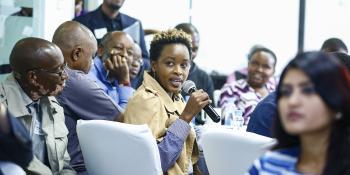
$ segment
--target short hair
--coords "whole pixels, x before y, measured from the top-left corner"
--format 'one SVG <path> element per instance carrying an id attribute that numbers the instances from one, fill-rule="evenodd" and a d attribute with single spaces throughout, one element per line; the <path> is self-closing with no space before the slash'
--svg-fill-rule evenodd
<path id="1" fill-rule="evenodd" d="M 197 29 L 193 24 L 189 23 L 182 23 L 178 24 L 176 27 L 175 25 L 175 29 L 181 30 L 187 33 L 188 34 L 192 34 L 194 33 L 199 34 L 198 30 Z"/>
<path id="2" fill-rule="evenodd" d="M 180 30 L 174 29 L 168 29 L 170 30 L 160 32 L 160 33 L 155 34 L 152 41 L 150 45 L 150 60 L 153 61 L 157 61 L 165 45 L 172 44 L 182 44 L 186 46 L 189 52 L 189 55 L 191 59 L 192 53 L 191 36 L 184 32 Z"/>
<path id="3" fill-rule="evenodd" d="M 350 101 L 350 76 L 348 71 L 333 55 L 322 52 L 306 52 L 304 53 L 300 53 L 292 60 L 288 64 L 282 72 L 280 82 L 277 88 L 277 103 L 281 98 L 281 88 L 284 80 L 289 70 L 294 69 L 302 71 L 310 80 L 313 84 L 316 92 L 325 104 L 334 112 L 339 112 L 343 115 L 340 119 L 333 122 L 331 132 L 329 136 L 329 144 L 327 149 L 325 167 L 322 174 L 340 175 L 350 171 L 350 161 L 349 163 L 350 152 L 349 148 L 350 144 L 350 107 L 349 109 Z M 278 142 L 274 149 L 287 148 L 298 146 L 300 146 L 300 140 L 298 136 L 292 135 L 286 132 L 282 125 L 279 112 L 277 107 L 277 110 L 279 117 L 276 118 L 274 126 L 274 136 L 277 138 Z M 340 164 L 334 162 L 336 162 L 343 162 Z"/>
<path id="4" fill-rule="evenodd" d="M 347 54 L 348 51 L 347 46 L 345 44 L 341 39 L 337 38 L 330 38 L 326 40 L 325 40 L 321 47 L 321 50 L 324 51 L 333 52 L 337 52 L 343 49 L 344 50 L 345 50 Z"/>
<path id="5" fill-rule="evenodd" d="M 253 55 L 258 52 L 265 52 L 270 54 L 270 56 L 271 54 L 274 60 L 274 65 L 276 65 L 277 61 L 277 57 L 273 51 L 265 47 L 261 46 L 255 46 L 257 47 L 253 47 L 251 51 L 248 55 L 248 61 L 250 61 Z"/>

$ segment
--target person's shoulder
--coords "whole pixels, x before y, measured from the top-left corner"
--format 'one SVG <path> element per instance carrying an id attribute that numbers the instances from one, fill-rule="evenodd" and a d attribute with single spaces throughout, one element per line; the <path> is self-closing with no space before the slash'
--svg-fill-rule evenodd
<path id="1" fill-rule="evenodd" d="M 290 163 L 291 164 L 296 162 L 300 151 L 300 149 L 296 147 L 291 147 L 293 148 L 287 148 L 279 149 L 271 151 L 266 152 L 261 158 L 262 162 L 268 162 L 273 164 L 277 164 L 282 163 L 286 164 Z"/>
<path id="2" fill-rule="evenodd" d="M 122 18 L 131 22 L 134 22 L 139 21 L 140 23 L 140 20 L 136 18 L 131 16 L 124 13 L 120 13 L 120 14 Z"/>
<path id="3" fill-rule="evenodd" d="M 73 20 L 85 24 L 89 21 L 95 19 L 98 12 L 98 8 L 95 10 L 91 11 L 79 16 L 74 18 Z"/>

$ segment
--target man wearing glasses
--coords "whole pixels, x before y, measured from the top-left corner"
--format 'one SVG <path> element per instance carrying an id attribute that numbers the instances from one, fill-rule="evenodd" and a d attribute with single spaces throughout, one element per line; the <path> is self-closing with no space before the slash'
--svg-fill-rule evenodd
<path id="1" fill-rule="evenodd" d="M 69 165 L 70 158 L 67 151 L 67 137 L 68 131 L 65 125 L 63 109 L 56 100 L 54 96 L 61 92 L 68 77 L 65 71 L 66 64 L 61 51 L 56 45 L 48 41 L 42 39 L 29 37 L 31 38 L 25 38 L 17 42 L 12 51 L 10 57 L 10 64 L 13 71 L 4 82 L 0 83 L 0 102 L 6 105 L 9 111 L 21 121 L 29 132 L 33 145 L 34 158 L 25 170 L 29 174 L 77 174 Z"/>

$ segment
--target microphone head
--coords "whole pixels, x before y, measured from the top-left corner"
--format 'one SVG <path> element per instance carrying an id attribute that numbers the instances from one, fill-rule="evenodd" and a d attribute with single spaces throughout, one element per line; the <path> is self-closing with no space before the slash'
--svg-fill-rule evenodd
<path id="1" fill-rule="evenodd" d="M 182 89 L 185 93 L 190 94 L 191 93 L 190 90 L 192 89 L 196 89 L 196 86 L 194 82 L 190 80 L 186 80 L 184 83 L 183 82 Z"/>

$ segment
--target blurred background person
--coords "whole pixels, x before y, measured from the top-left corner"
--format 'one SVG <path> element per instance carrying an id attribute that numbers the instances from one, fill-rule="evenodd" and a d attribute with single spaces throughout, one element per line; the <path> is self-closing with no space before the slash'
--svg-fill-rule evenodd
<path id="1" fill-rule="evenodd" d="M 277 139 L 278 143 L 273 150 L 264 154 L 260 159 L 255 161 L 253 167 L 250 169 L 249 174 L 322 174 L 342 175 L 350 173 L 350 153 L 349 149 L 350 143 L 350 111 L 349 107 L 350 103 L 350 76 L 347 68 L 343 65 L 334 57 L 321 52 L 305 52 L 297 55 L 285 68 L 282 73 L 280 83 L 277 89 L 278 116 L 276 120 L 274 131 L 274 135 Z"/>
<path id="2" fill-rule="evenodd" d="M 340 39 L 338 38 L 330 38 L 326 40 L 325 40 L 321 47 L 321 51 L 328 52 L 339 52 L 346 53 L 347 55 L 348 51 L 346 44 Z"/>
<path id="3" fill-rule="evenodd" d="M 252 51 L 249 58 L 248 67 L 248 75 L 246 79 L 241 79 L 236 81 L 232 83 L 225 84 L 221 91 L 219 105 L 222 109 L 222 113 L 225 114 L 225 110 L 232 109 L 237 110 L 241 110 L 244 120 L 244 125 L 248 124 L 250 116 L 257 104 L 271 92 L 275 91 L 275 83 L 268 81 L 273 75 L 275 70 L 275 66 L 277 61 L 276 55 L 268 48 L 259 47 Z"/>
<path id="4" fill-rule="evenodd" d="M 124 114 L 124 122 L 132 124 L 147 124 L 150 128 L 157 142 L 161 160 L 162 169 L 164 174 L 177 175 L 191 174 L 193 172 L 199 172 L 198 168 L 194 165 L 198 159 L 198 149 L 195 141 L 196 137 L 194 131 L 189 124 L 195 115 L 206 105 L 210 103 L 209 95 L 202 90 L 194 91 L 186 104 L 180 93 L 183 82 L 187 79 L 191 62 L 191 40 L 189 35 L 182 31 L 171 29 L 173 30 L 164 31 L 155 35 L 151 44 L 150 55 L 152 68 L 151 71 L 144 74 L 144 79 L 142 84 L 129 101 Z"/>
<path id="5" fill-rule="evenodd" d="M 73 19 L 79 22 L 88 27 L 94 34 L 97 39 L 98 43 L 100 43 L 101 39 L 107 32 L 116 31 L 127 31 L 140 46 L 142 51 L 142 56 L 146 69 L 150 69 L 148 51 L 147 51 L 144 37 L 144 33 L 141 21 L 137 19 L 127 15 L 120 12 L 120 8 L 124 5 L 125 0 L 103 0 L 103 3 L 95 10 L 90 12 Z"/>
<path id="6" fill-rule="evenodd" d="M 84 9 L 84 1 L 82 0 L 75 0 L 75 17 L 76 17 L 86 14 L 86 11 Z"/>

